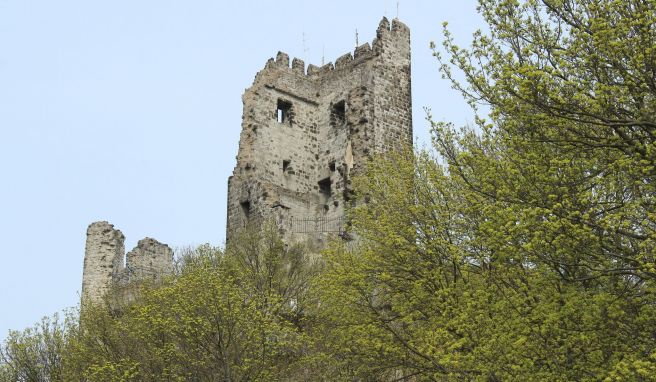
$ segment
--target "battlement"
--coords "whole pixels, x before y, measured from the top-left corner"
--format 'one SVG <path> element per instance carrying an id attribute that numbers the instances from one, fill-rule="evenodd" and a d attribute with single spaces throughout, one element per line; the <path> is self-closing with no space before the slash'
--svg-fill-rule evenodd
<path id="1" fill-rule="evenodd" d="M 335 60 L 335 63 L 329 62 L 320 67 L 313 64 L 309 64 L 306 71 L 304 61 L 298 58 L 293 58 L 291 68 L 289 56 L 286 52 L 279 51 L 275 58 L 270 58 L 265 65 L 264 70 L 275 69 L 289 70 L 297 75 L 315 78 L 337 70 L 349 69 L 352 65 L 357 65 L 368 59 L 378 56 L 384 50 L 384 41 L 389 40 L 406 43 L 409 47 L 410 41 L 410 32 L 408 27 L 396 18 L 390 23 L 386 17 L 382 18 L 376 32 L 376 36 L 370 45 L 368 42 L 356 47 L 353 52 L 346 53 Z"/>

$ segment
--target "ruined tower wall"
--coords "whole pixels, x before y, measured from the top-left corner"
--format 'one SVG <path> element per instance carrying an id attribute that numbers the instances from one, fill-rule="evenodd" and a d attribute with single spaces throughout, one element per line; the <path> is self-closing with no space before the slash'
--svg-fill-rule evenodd
<path id="1" fill-rule="evenodd" d="M 248 223 L 266 218 L 274 219 L 288 240 L 316 239 L 312 227 L 294 227 L 301 220 L 306 225 L 315 222 L 337 221 L 343 218 L 348 200 L 349 177 L 362 166 L 371 154 L 400 149 L 404 145 L 412 145 L 412 132 L 410 86 L 410 44 L 408 28 L 397 20 L 393 20 L 392 27 L 384 17 L 377 31 L 377 37 L 371 45 L 367 43 L 340 57 L 336 61 L 320 67 L 309 65 L 306 73 L 303 61 L 293 58 L 290 68 L 288 55 L 279 52 L 275 60 L 270 58 L 263 70 L 256 75 L 253 85 L 245 91 L 243 98 L 244 110 L 237 163 L 228 185 L 228 214 L 227 239 Z"/>
<path id="2" fill-rule="evenodd" d="M 139 280 L 150 279 L 157 280 L 166 275 L 173 274 L 173 251 L 168 245 L 163 244 L 152 238 L 144 238 L 138 242 L 137 246 L 126 254 L 126 273 L 131 280 Z"/>
<path id="3" fill-rule="evenodd" d="M 124 271 L 123 264 L 123 259 L 125 251 L 124 246 L 124 235 L 107 222 L 103 221 L 93 223 L 88 227 L 86 235 L 85 255 L 83 269 L 82 297 L 83 301 L 89 301 L 95 303 L 101 300 L 111 286 L 112 280 Z"/>
<path id="4" fill-rule="evenodd" d="M 169 246 L 150 238 L 146 238 L 139 241 L 137 246 L 128 253 L 126 259 L 124 242 L 125 238 L 120 230 L 115 229 L 113 225 L 105 221 L 91 223 L 87 230 L 82 287 L 82 306 L 101 302 L 112 287 L 125 287 L 133 282 L 149 279 L 157 280 L 164 276 L 173 274 L 173 251 Z M 123 293 L 125 297 L 130 293 Z"/>
<path id="5" fill-rule="evenodd" d="M 374 49 L 380 54 L 374 69 L 376 74 L 373 91 L 374 125 L 374 150 L 378 152 L 397 151 L 412 144 L 412 118 L 410 33 L 408 27 L 396 20 L 392 20 L 391 31 L 383 21 L 377 31 L 377 39 Z"/>

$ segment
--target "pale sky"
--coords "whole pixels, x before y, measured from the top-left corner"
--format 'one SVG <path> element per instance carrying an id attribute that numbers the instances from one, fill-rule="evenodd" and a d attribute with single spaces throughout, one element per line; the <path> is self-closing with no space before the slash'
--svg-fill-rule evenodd
<path id="1" fill-rule="evenodd" d="M 0 341 L 10 329 L 22 329 L 55 312 L 77 304 L 80 292 L 86 228 L 92 221 L 107 220 L 124 233 L 128 251 L 143 237 L 153 237 L 174 248 L 205 243 L 221 246 L 225 237 L 227 179 L 235 164 L 242 113 L 241 96 L 265 62 L 279 50 L 317 65 L 331 61 L 354 48 L 356 28 L 360 43 L 372 42 L 380 18 L 397 16 L 397 1 L 313 1 L 107 0 L 0 0 L 0 243 Z M 441 24 L 446 21 L 463 46 L 471 40 L 472 31 L 483 26 L 473 0 L 399 1 L 398 18 L 411 29 L 413 111 L 415 138 L 421 143 L 429 143 L 429 127 L 422 107 L 432 107 L 434 118 L 462 125 L 474 119 L 470 110 L 446 80 L 442 80 L 428 43 L 442 41 Z"/>

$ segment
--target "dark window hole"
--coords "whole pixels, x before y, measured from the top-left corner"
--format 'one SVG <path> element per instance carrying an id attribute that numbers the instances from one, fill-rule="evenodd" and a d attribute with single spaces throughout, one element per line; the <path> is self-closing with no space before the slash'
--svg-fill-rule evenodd
<path id="1" fill-rule="evenodd" d="M 277 105 L 276 114 L 277 122 L 282 123 L 289 121 L 291 117 L 291 111 L 292 105 L 290 102 L 279 99 L 278 98 Z"/>
<path id="2" fill-rule="evenodd" d="M 331 115 L 331 123 L 334 125 L 341 125 L 345 123 L 346 119 L 346 112 L 345 101 L 343 100 L 336 103 L 332 106 Z"/>
<path id="3" fill-rule="evenodd" d="M 247 220 L 249 219 L 251 210 L 251 205 L 250 201 L 245 201 L 240 203 L 241 209 L 243 214 Z"/>
<path id="4" fill-rule="evenodd" d="M 319 188 L 319 192 L 324 196 L 329 198 L 332 194 L 332 183 L 330 178 L 327 178 L 323 179 L 318 182 Z"/>

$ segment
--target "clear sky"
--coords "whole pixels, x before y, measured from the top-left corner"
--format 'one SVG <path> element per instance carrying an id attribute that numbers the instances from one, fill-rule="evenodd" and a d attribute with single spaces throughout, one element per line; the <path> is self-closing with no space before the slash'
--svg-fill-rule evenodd
<path id="1" fill-rule="evenodd" d="M 86 228 L 93 221 L 108 220 L 125 234 L 127 251 L 141 238 L 151 236 L 175 248 L 203 243 L 222 244 L 225 236 L 227 179 L 235 164 L 242 113 L 241 95 L 267 60 L 280 50 L 318 65 L 333 60 L 354 48 L 356 28 L 360 43 L 373 40 L 380 18 L 397 16 L 396 0 L 359 1 L 353 0 L 312 1 L 106 0 L 0 0 L 0 243 L 0 340 L 12 329 L 22 329 L 50 314 L 79 302 Z M 428 42 L 441 42 L 441 23 L 445 20 L 464 46 L 471 40 L 471 33 L 482 25 L 473 0 L 401 0 L 398 7 L 398 18 L 410 27 L 412 38 L 412 78 L 414 131 L 417 141 L 427 144 L 430 133 L 422 107 L 430 106 L 436 119 L 462 124 L 472 120 L 471 112 L 447 81 L 441 79 Z"/>

